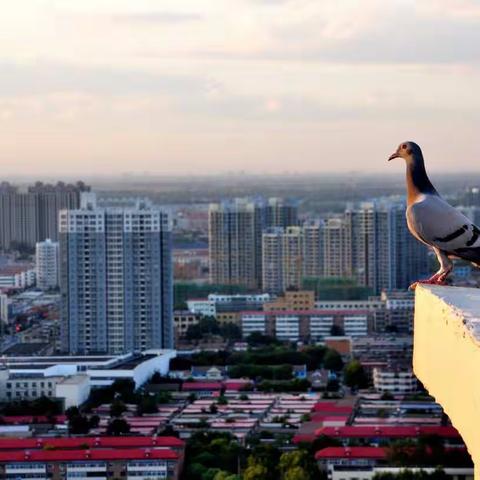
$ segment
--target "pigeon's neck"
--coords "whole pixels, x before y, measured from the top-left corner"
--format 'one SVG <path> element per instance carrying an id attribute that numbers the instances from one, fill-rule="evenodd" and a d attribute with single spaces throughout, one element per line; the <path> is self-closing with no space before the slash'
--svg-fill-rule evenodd
<path id="1" fill-rule="evenodd" d="M 409 205 L 415 203 L 420 195 L 425 194 L 437 194 L 436 190 L 430 181 L 426 172 L 423 159 L 418 157 L 407 163 L 406 180 L 407 186 L 407 199 Z"/>

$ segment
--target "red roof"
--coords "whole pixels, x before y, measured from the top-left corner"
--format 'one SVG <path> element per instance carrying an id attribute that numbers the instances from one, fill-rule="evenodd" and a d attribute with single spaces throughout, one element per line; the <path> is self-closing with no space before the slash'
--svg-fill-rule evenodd
<path id="1" fill-rule="evenodd" d="M 343 458 L 366 459 L 383 459 L 386 457 L 386 453 L 383 448 L 373 447 L 328 447 L 318 451 L 315 455 L 315 459 L 330 459 Z"/>
<path id="2" fill-rule="evenodd" d="M 37 416 L 33 416 L 26 415 L 22 416 L 0 416 L 1 419 L 4 424 L 22 424 L 43 423 L 50 423 L 52 417 L 42 416 L 43 415 Z M 53 417 L 57 423 L 66 423 L 66 415 L 55 415 Z"/>
<path id="3" fill-rule="evenodd" d="M 407 437 L 417 437 L 421 435 L 437 435 L 446 438 L 456 438 L 460 437 L 459 432 L 452 426 L 423 426 L 419 427 L 413 426 L 409 427 L 401 426 L 347 426 L 343 427 L 323 427 L 316 430 L 316 436 L 323 435 L 340 438 L 363 437 L 369 438 L 376 437 L 402 438 Z"/>
<path id="4" fill-rule="evenodd" d="M 184 448 L 184 442 L 176 437 L 169 436 L 149 437 L 139 437 L 129 436 L 127 437 L 73 437 L 51 438 L 0 438 L 0 451 L 6 450 L 27 449 L 42 449 L 46 446 L 63 449 L 78 448 L 81 446 L 87 446 L 92 449 L 99 448 L 120 448 L 159 447 Z"/>
<path id="5" fill-rule="evenodd" d="M 338 405 L 333 402 L 319 402 L 314 405 L 313 412 L 321 412 L 325 414 L 330 416 L 335 415 L 350 415 L 353 410 L 353 406 L 343 405 Z"/>
<path id="6" fill-rule="evenodd" d="M 211 390 L 221 390 L 222 386 L 222 382 L 184 382 L 182 388 L 183 392 L 188 390 L 193 391 L 206 390 L 210 391 Z"/>
<path id="7" fill-rule="evenodd" d="M 83 450 L 20 450 L 4 452 L 0 452 L 0 463 L 13 462 L 39 462 L 97 460 L 131 460 L 152 459 L 175 460 L 179 458 L 177 453 L 169 449 L 106 449 L 90 450 L 87 449 Z"/>
<path id="8" fill-rule="evenodd" d="M 224 382 L 224 387 L 225 385 L 226 390 L 232 390 L 237 391 L 241 390 L 247 386 L 251 384 L 251 380 L 245 379 L 238 379 L 236 380 L 228 380 Z"/>
<path id="9" fill-rule="evenodd" d="M 302 443 L 303 442 L 307 442 L 309 443 L 314 441 L 315 440 L 315 436 L 314 434 L 310 434 L 307 433 L 303 434 L 298 434 L 294 436 L 292 440 L 294 444 Z"/>

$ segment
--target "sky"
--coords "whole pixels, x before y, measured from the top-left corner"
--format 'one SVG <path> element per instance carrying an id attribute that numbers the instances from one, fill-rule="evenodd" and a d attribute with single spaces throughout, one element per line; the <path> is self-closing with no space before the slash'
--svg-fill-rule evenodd
<path id="1" fill-rule="evenodd" d="M 26 0 L 4 3 L 0 17 L 0 171 L 3 175 L 54 176 L 70 175 L 165 174 L 202 175 L 225 173 L 393 172 L 402 169 L 401 161 L 386 163 L 386 158 L 406 139 L 421 144 L 430 171 L 480 171 L 480 0 L 45 0 Z"/>

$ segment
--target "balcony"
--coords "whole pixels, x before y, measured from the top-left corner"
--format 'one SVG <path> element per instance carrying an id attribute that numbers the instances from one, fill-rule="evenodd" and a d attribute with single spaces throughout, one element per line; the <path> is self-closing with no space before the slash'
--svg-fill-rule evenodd
<path id="1" fill-rule="evenodd" d="M 430 393 L 442 406 L 454 425 L 462 436 L 475 465 L 475 478 L 480 480 L 480 289 L 455 287 L 420 285 L 416 288 L 414 334 L 414 356 L 413 360 L 414 372 Z"/>

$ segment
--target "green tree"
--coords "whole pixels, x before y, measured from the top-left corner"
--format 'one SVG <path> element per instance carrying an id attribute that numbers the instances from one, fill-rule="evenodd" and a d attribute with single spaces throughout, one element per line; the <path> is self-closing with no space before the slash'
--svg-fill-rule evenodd
<path id="1" fill-rule="evenodd" d="M 324 367 L 329 370 L 338 371 L 342 370 L 344 362 L 343 361 L 340 354 L 336 351 L 332 349 L 328 349 L 324 357 Z"/>
<path id="2" fill-rule="evenodd" d="M 232 474 L 229 472 L 223 471 L 219 471 L 215 476 L 213 480 L 242 480 L 240 476 L 241 475 Z"/>
<path id="3" fill-rule="evenodd" d="M 117 399 L 111 404 L 110 409 L 110 416 L 113 417 L 120 417 L 127 409 L 126 405 L 121 400 Z"/>
<path id="4" fill-rule="evenodd" d="M 352 388 L 366 388 L 368 385 L 368 378 L 364 369 L 362 365 L 358 360 L 354 359 L 348 363 L 345 367 L 344 374 L 344 383 L 348 386 Z"/>
<path id="5" fill-rule="evenodd" d="M 146 395 L 142 395 L 137 406 L 137 415 L 149 414 L 158 412 L 158 408 L 156 399 L 154 395 L 144 394 Z"/>
<path id="6" fill-rule="evenodd" d="M 110 435 L 116 436 L 125 435 L 129 433 L 130 431 L 130 426 L 126 420 L 119 418 L 114 418 L 109 424 L 107 428 L 107 434 Z"/>
<path id="7" fill-rule="evenodd" d="M 282 476 L 282 480 L 312 480 L 312 478 L 303 468 L 299 466 L 295 466 L 285 472 Z"/>
<path id="8" fill-rule="evenodd" d="M 253 463 L 248 466 L 243 473 L 243 480 L 264 480 L 268 478 L 269 473 L 266 467 L 259 463 Z"/>

